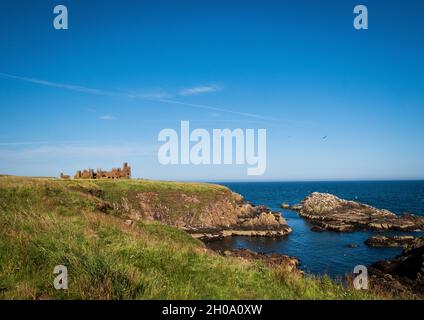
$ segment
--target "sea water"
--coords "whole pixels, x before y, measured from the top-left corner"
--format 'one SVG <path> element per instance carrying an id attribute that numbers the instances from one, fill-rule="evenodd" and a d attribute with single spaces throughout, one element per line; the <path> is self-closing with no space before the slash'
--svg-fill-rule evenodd
<path id="1" fill-rule="evenodd" d="M 369 248 L 363 242 L 370 236 L 380 234 L 388 235 L 403 234 L 422 235 L 422 233 L 378 232 L 366 232 L 338 233 L 329 231 L 321 232 L 310 231 L 311 225 L 294 211 L 280 209 L 281 203 L 297 204 L 305 197 L 312 192 L 328 192 L 344 199 L 358 201 L 382 209 L 387 209 L 397 214 L 410 213 L 418 215 L 424 215 L 424 181 L 357 181 L 353 182 L 262 182 L 220 183 L 243 195 L 245 199 L 257 205 L 267 205 L 271 210 L 281 212 L 287 223 L 293 228 L 293 233 L 283 238 L 278 239 L 241 237 L 234 237 L 210 244 L 211 246 L 222 249 L 229 248 L 247 248 L 258 252 L 269 253 L 273 252 L 294 256 L 300 259 L 301 267 L 305 272 L 319 275 L 326 274 L 336 278 L 352 273 L 355 265 L 369 265 L 376 261 L 393 257 L 401 253 L 402 248 Z"/>

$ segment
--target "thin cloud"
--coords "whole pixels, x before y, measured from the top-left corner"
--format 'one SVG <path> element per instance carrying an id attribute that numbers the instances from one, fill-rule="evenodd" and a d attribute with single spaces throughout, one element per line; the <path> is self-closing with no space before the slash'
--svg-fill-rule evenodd
<path id="1" fill-rule="evenodd" d="M 222 89 L 218 86 L 214 85 L 209 85 L 211 86 L 201 86 L 189 88 L 182 89 L 179 93 L 179 95 L 184 96 L 196 95 L 205 93 L 209 93 L 219 91 Z"/>
<path id="2" fill-rule="evenodd" d="M 266 117 L 260 115 L 249 113 L 234 111 L 231 110 L 213 106 L 207 105 L 188 103 L 174 100 L 164 99 L 158 99 L 154 101 L 172 104 L 181 105 L 202 109 L 216 111 L 228 113 L 236 115 L 248 117 L 265 120 L 271 121 L 275 121 L 275 119 L 274 118 Z"/>
<path id="3" fill-rule="evenodd" d="M 101 90 L 82 86 L 66 84 L 53 82 L 48 81 L 35 78 L 22 77 L 4 73 L 0 73 L 0 76 L 28 82 L 41 85 L 52 87 L 60 88 L 74 91 L 92 94 L 99 95 L 116 95 L 116 93 Z"/>
<path id="4" fill-rule="evenodd" d="M 137 98 L 141 99 L 145 99 L 149 100 L 154 99 L 159 99 L 168 98 L 172 97 L 172 95 L 165 91 L 160 91 L 156 92 L 138 93 L 129 93 L 128 96 L 130 98 L 137 99 Z"/>
<path id="5" fill-rule="evenodd" d="M 75 143 L 73 142 L 69 142 L 51 141 L 17 141 L 13 142 L 0 142 L 0 146 L 12 146 L 31 145 L 51 145 L 56 144 L 71 143 Z"/>
<path id="6" fill-rule="evenodd" d="M 112 121 L 117 120 L 117 118 L 113 116 L 109 115 L 102 115 L 98 117 L 100 120 L 107 121 Z"/>
<path id="7" fill-rule="evenodd" d="M 41 85 L 52 87 L 65 89 L 89 94 L 113 96 L 119 96 L 132 99 L 135 98 L 139 98 L 148 101 L 158 102 L 170 104 L 179 105 L 200 109 L 216 111 L 231 114 L 258 119 L 266 120 L 271 121 L 276 121 L 276 118 L 265 117 L 257 114 L 242 112 L 235 111 L 225 108 L 199 104 L 188 103 L 175 100 L 159 98 L 155 97 L 149 97 L 145 95 L 136 95 L 127 93 L 123 93 L 107 91 L 92 88 L 76 85 L 66 84 L 53 82 L 39 79 L 35 78 L 23 77 L 0 72 L 0 76 L 28 82 Z M 195 88 L 191 88 L 192 92 L 196 91 Z M 208 89 L 200 89 L 204 92 Z"/>

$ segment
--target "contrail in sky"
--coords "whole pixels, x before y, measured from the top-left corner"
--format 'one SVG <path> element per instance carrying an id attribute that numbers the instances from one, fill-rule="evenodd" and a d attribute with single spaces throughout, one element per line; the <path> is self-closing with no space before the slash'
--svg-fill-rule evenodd
<path id="1" fill-rule="evenodd" d="M 132 94 L 118 92 L 106 91 L 93 88 L 76 85 L 53 82 L 45 80 L 34 78 L 19 76 L 0 72 L 0 76 L 36 84 L 41 85 L 58 88 L 80 92 L 89 94 L 109 96 L 120 96 L 128 98 L 134 98 L 134 97 L 149 101 L 153 101 L 163 103 L 179 105 L 200 109 L 207 110 L 218 111 L 241 116 L 270 121 L 276 121 L 276 119 L 255 114 L 235 111 L 225 108 L 199 104 L 188 103 L 180 101 L 168 99 L 154 98 L 149 97 L 141 95 L 135 96 Z"/>

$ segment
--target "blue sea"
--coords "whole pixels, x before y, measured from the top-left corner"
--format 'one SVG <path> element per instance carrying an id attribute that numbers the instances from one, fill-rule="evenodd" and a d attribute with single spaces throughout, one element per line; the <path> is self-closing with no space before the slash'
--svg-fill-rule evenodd
<path id="1" fill-rule="evenodd" d="M 247 248 L 258 252 L 269 253 L 273 252 L 294 256 L 300 259 L 301 267 L 305 272 L 319 275 L 327 274 L 334 278 L 340 278 L 347 274 L 351 274 L 356 265 L 369 265 L 376 261 L 393 257 L 401 253 L 401 248 L 369 248 L 363 243 L 368 237 L 378 234 L 405 234 L 422 235 L 422 233 L 411 233 L 389 232 L 380 233 L 372 232 L 337 233 L 328 231 L 324 232 L 310 232 L 311 225 L 292 211 L 280 209 L 281 203 L 296 204 L 313 191 L 331 193 L 344 199 L 358 201 L 382 209 L 387 209 L 397 214 L 408 213 L 419 215 L 424 215 L 424 181 L 356 181 L 354 182 L 263 182 L 221 183 L 234 191 L 243 195 L 245 199 L 257 205 L 265 205 L 274 211 L 279 211 L 293 229 L 293 233 L 284 238 L 276 239 L 241 237 L 231 237 L 210 245 L 221 248 Z M 356 249 L 348 246 L 352 244 L 357 244 Z"/>

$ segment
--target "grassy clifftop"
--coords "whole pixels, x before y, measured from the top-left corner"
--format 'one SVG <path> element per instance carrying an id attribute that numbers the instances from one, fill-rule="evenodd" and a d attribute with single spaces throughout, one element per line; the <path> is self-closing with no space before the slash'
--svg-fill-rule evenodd
<path id="1" fill-rule="evenodd" d="M 318 279 L 288 273 L 277 266 L 270 268 L 263 263 L 218 255 L 205 248 L 203 244 L 183 231 L 153 220 L 148 210 L 157 205 L 168 209 L 166 219 L 176 224 L 191 220 L 202 219 L 201 215 L 218 202 L 230 204 L 237 200 L 230 190 L 220 186 L 205 184 L 141 181 L 63 181 L 51 179 L 38 179 L 2 176 L 0 180 L 0 298 L 5 299 L 221 299 L 330 299 L 373 298 L 373 296 L 344 288 L 326 278 Z M 69 274 L 69 288 L 66 292 L 53 289 L 53 268 L 60 264 L 67 266 Z M 134 214 L 141 215 L 140 219 L 128 226 L 125 219 Z M 140 194 L 151 194 L 146 198 L 140 199 Z M 143 207 L 147 198 L 151 205 Z"/>

